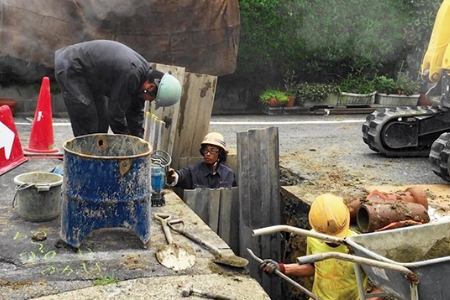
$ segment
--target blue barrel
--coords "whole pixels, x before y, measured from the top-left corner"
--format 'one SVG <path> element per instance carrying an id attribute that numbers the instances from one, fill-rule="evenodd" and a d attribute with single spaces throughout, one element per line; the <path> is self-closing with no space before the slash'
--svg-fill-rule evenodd
<path id="1" fill-rule="evenodd" d="M 146 246 L 150 239 L 151 209 L 151 159 L 151 145 L 143 139 L 127 135 L 93 134 L 77 137 L 66 141 L 63 146 L 64 151 L 63 190 L 61 209 L 61 238 L 70 245 L 78 247 L 85 236 L 95 229 L 117 227 L 124 227 L 135 231 Z"/>

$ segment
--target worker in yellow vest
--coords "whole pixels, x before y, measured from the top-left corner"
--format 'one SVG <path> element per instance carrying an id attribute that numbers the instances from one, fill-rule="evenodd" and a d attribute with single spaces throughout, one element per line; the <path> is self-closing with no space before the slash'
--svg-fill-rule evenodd
<path id="1" fill-rule="evenodd" d="M 360 299 L 354 265 L 352 262 L 336 259 L 329 259 L 309 264 L 302 265 L 295 263 L 288 264 L 278 263 L 270 259 L 265 259 L 261 265 L 262 270 L 267 274 L 271 276 L 277 270 L 289 276 L 302 276 L 309 277 L 314 276 L 314 280 L 312 293 L 324 300 L 358 300 Z M 309 217 L 309 221 L 313 232 L 324 234 L 340 238 L 356 235 L 357 233 L 349 229 L 350 221 L 350 213 L 342 198 L 329 194 L 324 194 L 317 197 L 313 202 L 310 208 Z M 338 252 L 348 254 L 349 250 L 347 246 L 343 244 L 332 243 L 311 237 L 307 237 L 307 248 L 306 255 L 316 254 L 330 252 Z M 381 289 L 373 287 L 371 293 L 383 293 Z M 367 276 L 362 272 L 364 275 L 363 281 L 366 285 L 368 281 Z M 369 299 L 379 300 L 384 299 L 379 297 L 374 297 Z"/>

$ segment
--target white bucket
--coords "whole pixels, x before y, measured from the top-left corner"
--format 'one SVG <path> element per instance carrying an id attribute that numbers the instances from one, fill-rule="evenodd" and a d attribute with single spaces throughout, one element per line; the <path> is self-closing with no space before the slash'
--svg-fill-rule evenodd
<path id="1" fill-rule="evenodd" d="M 18 208 L 18 212 L 20 217 L 28 221 L 40 222 L 53 220 L 59 216 L 61 208 L 61 186 L 64 178 L 58 174 L 46 172 L 31 172 L 18 175 L 14 178 L 14 182 L 16 185 L 16 193 L 13 202 L 13 208 L 17 198 Z"/>

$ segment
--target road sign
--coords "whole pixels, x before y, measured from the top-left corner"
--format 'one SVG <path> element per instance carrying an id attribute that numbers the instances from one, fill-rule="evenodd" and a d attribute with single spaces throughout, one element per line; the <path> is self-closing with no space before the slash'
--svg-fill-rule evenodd
<path id="1" fill-rule="evenodd" d="M 4 106 L 0 106 L 0 176 L 15 167 L 28 160 L 28 158 L 24 157 L 23 151 L 21 146 L 20 141 L 14 121 L 10 107 L 6 105 L 2 105 Z"/>

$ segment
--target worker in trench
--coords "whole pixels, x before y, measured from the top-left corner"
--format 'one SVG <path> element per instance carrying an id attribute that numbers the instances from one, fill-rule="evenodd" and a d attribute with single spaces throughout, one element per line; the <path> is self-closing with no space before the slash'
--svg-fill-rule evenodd
<path id="1" fill-rule="evenodd" d="M 71 123 L 74 136 L 98 133 L 107 133 L 110 127 L 113 133 L 143 137 L 144 109 L 145 101 L 155 101 L 156 108 L 174 106 L 181 98 L 181 84 L 173 75 L 153 69 L 148 61 L 135 51 L 127 46 L 118 42 L 106 40 L 93 40 L 72 45 L 59 49 L 55 53 L 55 76 L 62 93 Z"/>
<path id="2" fill-rule="evenodd" d="M 172 186 L 177 186 L 185 189 L 206 188 L 229 188 L 237 186 L 234 171 L 224 164 L 227 159 L 227 155 L 228 151 L 226 145 L 223 135 L 217 132 L 209 132 L 204 138 L 201 144 L 200 153 L 203 157 L 203 160 L 191 165 L 182 168 L 176 171 L 172 168 L 169 168 L 167 175 L 167 182 Z"/>
<path id="3" fill-rule="evenodd" d="M 274 276 L 276 269 L 289 276 L 298 276 L 309 277 L 314 276 L 314 281 L 312 289 L 313 294 L 324 300 L 356 300 L 360 299 L 355 271 L 353 262 L 346 261 L 333 258 L 317 262 L 313 264 L 304 264 L 292 263 L 288 264 L 278 263 L 270 259 L 265 259 L 260 266 L 263 271 L 270 276 Z M 350 221 L 350 213 L 342 198 L 329 194 L 324 194 L 317 197 L 311 205 L 309 215 L 309 222 L 313 232 L 324 234 L 340 238 L 356 235 L 357 233 L 349 229 Z M 311 237 L 307 237 L 307 246 L 306 255 L 316 254 L 330 252 L 338 252 L 348 254 L 349 250 L 347 246 L 343 244 L 332 243 Z M 383 293 L 382 289 L 368 285 L 368 279 L 362 270 L 363 277 L 363 281 L 369 293 Z M 380 300 L 385 298 L 377 296 L 369 299 Z"/>

